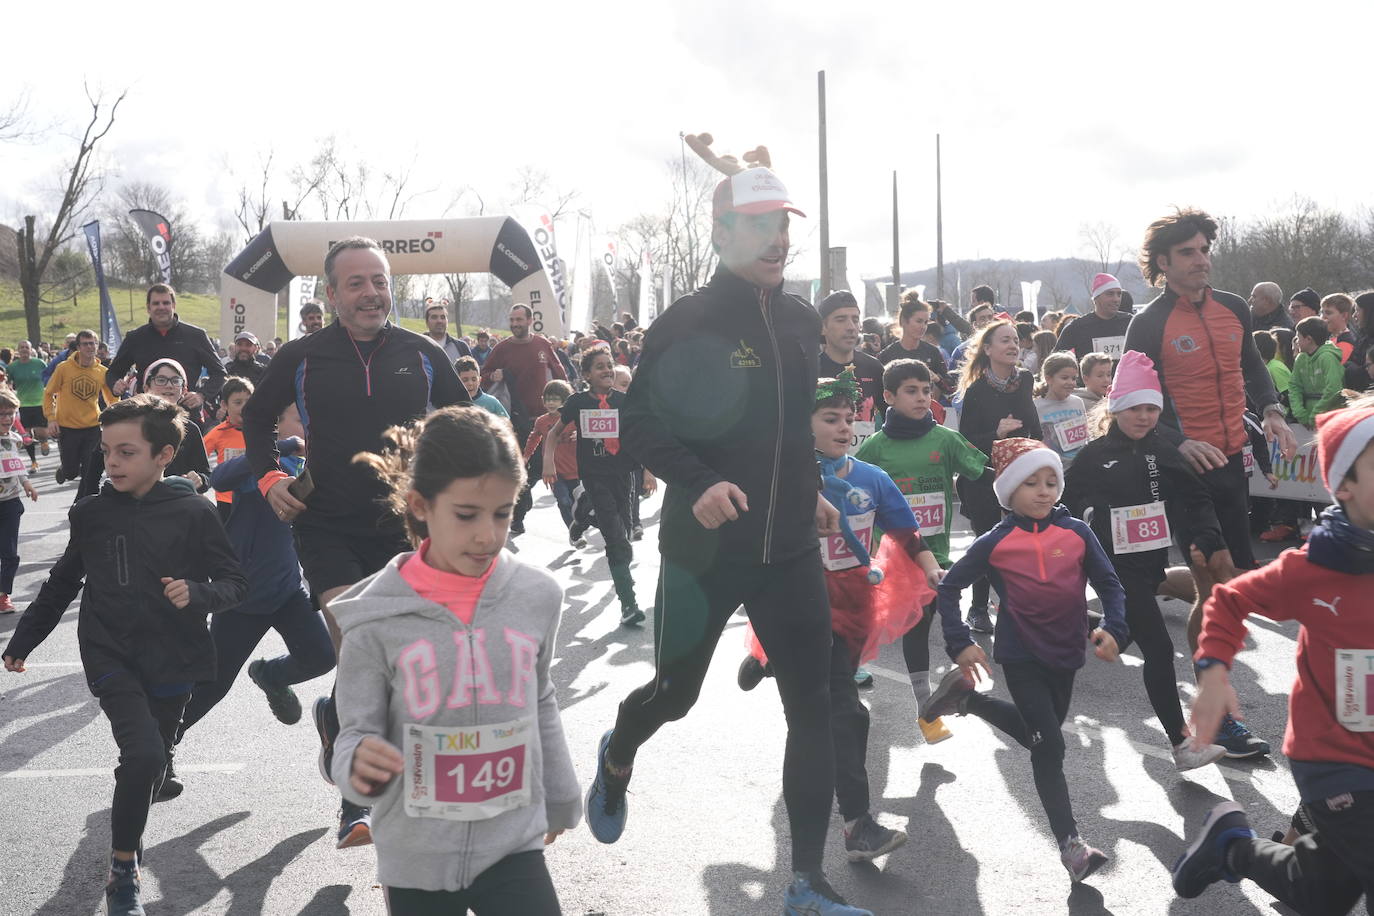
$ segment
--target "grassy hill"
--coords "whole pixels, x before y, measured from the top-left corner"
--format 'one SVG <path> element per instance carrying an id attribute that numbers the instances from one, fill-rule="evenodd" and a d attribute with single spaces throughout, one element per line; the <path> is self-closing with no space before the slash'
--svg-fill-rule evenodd
<path id="1" fill-rule="evenodd" d="M 99 294 L 94 288 L 69 299 L 41 306 L 41 326 L 44 339 L 59 342 L 66 334 L 89 328 L 98 330 L 99 308 Z M 16 281 L 0 278 L 0 346 L 10 346 L 27 336 L 22 294 Z M 220 326 L 220 303 L 217 296 L 179 293 L 177 298 L 178 314 L 186 322 L 205 328 L 213 338 L 218 335 Z M 125 331 L 147 321 L 144 300 L 145 289 L 141 287 L 135 289 L 111 286 L 110 294 L 121 329 Z M 423 332 L 423 319 L 401 318 L 401 326 Z M 286 319 L 279 316 L 277 334 L 284 339 L 288 336 Z M 477 326 L 464 325 L 464 333 L 475 334 Z"/>

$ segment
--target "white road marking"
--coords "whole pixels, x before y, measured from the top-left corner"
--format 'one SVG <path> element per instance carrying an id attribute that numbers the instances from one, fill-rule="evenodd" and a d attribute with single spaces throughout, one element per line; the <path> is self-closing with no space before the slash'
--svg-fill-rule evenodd
<path id="1" fill-rule="evenodd" d="M 105 776 L 113 777 L 113 768 L 104 768 L 16 770 L 0 774 L 0 778 L 63 778 Z M 177 765 L 178 773 L 235 773 L 244 768 L 244 763 Z"/>

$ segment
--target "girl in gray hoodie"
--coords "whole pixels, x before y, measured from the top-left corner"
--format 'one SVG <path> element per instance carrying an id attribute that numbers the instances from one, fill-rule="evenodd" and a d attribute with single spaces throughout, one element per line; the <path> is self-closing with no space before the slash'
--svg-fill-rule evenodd
<path id="1" fill-rule="evenodd" d="M 550 574 L 502 550 L 526 472 L 510 426 L 477 407 L 449 407 L 431 414 L 417 430 L 392 429 L 387 435 L 396 446 L 385 455 L 358 455 L 393 485 L 394 500 L 419 548 L 396 556 L 384 569 L 355 585 L 331 604 L 343 634 L 337 687 L 341 729 L 333 755 L 333 776 L 347 799 L 372 808 L 372 832 L 390 913 L 557 914 L 561 911 L 541 849 L 580 820 L 580 796 L 549 674 L 562 602 L 561 588 Z"/>

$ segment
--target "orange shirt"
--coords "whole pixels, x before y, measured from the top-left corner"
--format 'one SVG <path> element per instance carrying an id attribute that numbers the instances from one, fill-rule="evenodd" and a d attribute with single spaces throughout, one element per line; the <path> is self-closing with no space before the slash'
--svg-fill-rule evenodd
<path id="1" fill-rule="evenodd" d="M 203 436 L 206 452 L 214 457 L 216 466 L 244 454 L 246 448 L 242 428 L 232 426 L 227 420 L 212 429 Z M 233 503 L 233 494 L 229 491 L 222 492 L 216 491 L 216 501 L 223 503 Z"/>

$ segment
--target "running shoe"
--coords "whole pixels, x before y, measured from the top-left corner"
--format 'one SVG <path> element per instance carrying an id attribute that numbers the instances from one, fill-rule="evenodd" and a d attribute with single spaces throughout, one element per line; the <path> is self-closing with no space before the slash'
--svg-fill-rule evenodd
<path id="1" fill-rule="evenodd" d="M 518 523 L 513 522 L 509 529 L 509 535 L 511 538 L 524 534 L 526 529 L 522 521 Z"/>
<path id="2" fill-rule="evenodd" d="M 15 612 L 16 608 L 8 594 L 0 594 L 0 614 L 10 614 Z"/>
<path id="3" fill-rule="evenodd" d="M 588 825 L 594 837 L 599 841 L 606 844 L 614 843 L 620 838 L 627 820 L 628 808 L 626 798 L 628 780 L 612 776 L 605 771 L 607 753 L 613 730 L 608 730 L 602 737 L 599 744 L 596 766 L 596 775 L 588 791 L 585 808 Z"/>
<path id="4" fill-rule="evenodd" d="M 1266 543 L 1277 543 L 1295 539 L 1298 535 L 1299 529 L 1292 525 L 1284 524 L 1277 524 L 1272 526 L 1266 531 L 1259 535 L 1259 541 Z"/>
<path id="5" fill-rule="evenodd" d="M 371 816 L 370 808 L 358 806 L 346 800 L 342 801 L 336 848 L 341 849 L 372 845 L 373 841 L 370 828 Z"/>
<path id="6" fill-rule="evenodd" d="M 976 633 L 990 634 L 994 632 L 994 623 L 987 608 L 971 609 L 967 616 L 967 622 L 970 629 Z"/>
<path id="7" fill-rule="evenodd" d="M 60 465 L 55 471 L 54 476 L 56 482 L 59 486 L 64 483 L 66 478 Z"/>
<path id="8" fill-rule="evenodd" d="M 312 716 L 321 744 L 318 760 L 319 769 L 323 779 L 330 785 L 335 785 L 332 773 L 332 759 L 333 739 L 329 732 L 327 721 L 332 702 L 330 697 L 318 697 L 312 706 Z"/>
<path id="9" fill-rule="evenodd" d="M 1200 833 L 1172 867 L 1172 883 L 1177 894 L 1184 898 L 1196 898 L 1211 884 L 1221 880 L 1237 884 L 1241 878 L 1230 870 L 1227 861 L 1227 848 L 1233 840 L 1252 838 L 1256 836 L 1249 824 L 1241 805 L 1234 801 L 1225 801 L 1213 807 L 1203 822 Z"/>
<path id="10" fill-rule="evenodd" d="M 964 715 L 968 696 L 975 692 L 974 686 L 964 673 L 962 669 L 956 666 L 944 675 L 922 710 L 920 718 L 923 722 L 932 722 L 942 716 L 954 713 Z"/>
<path id="11" fill-rule="evenodd" d="M 292 689 L 288 686 L 277 685 L 266 678 L 266 659 L 259 658 L 248 666 L 248 677 L 265 693 L 271 712 L 284 725 L 293 725 L 300 721 L 302 713 L 300 701 Z"/>
<path id="12" fill-rule="evenodd" d="M 620 621 L 622 626 L 633 626 L 637 627 L 645 621 L 646 617 L 645 613 L 637 606 L 631 605 L 627 607 L 622 606 L 622 612 Z"/>
<path id="13" fill-rule="evenodd" d="M 162 781 L 158 787 L 155 797 L 155 801 L 165 801 L 177 798 L 184 790 L 184 785 L 175 772 L 172 754 L 168 753 L 167 763 Z"/>
<path id="14" fill-rule="evenodd" d="M 1268 743 L 1252 734 L 1246 726 L 1228 714 L 1224 718 L 1215 742 L 1224 748 L 1226 757 L 1232 759 L 1245 759 L 1269 754 L 1271 749 Z"/>
<path id="15" fill-rule="evenodd" d="M 929 722 L 918 717 L 918 724 L 927 745 L 934 744 L 952 737 L 952 734 L 944 724 L 942 718 L 938 717 Z"/>
<path id="16" fill-rule="evenodd" d="M 746 655 L 739 666 L 737 674 L 737 683 L 742 691 L 752 691 L 768 675 L 764 665 L 754 655 Z"/>
<path id="17" fill-rule="evenodd" d="M 630 540 L 636 542 L 642 540 L 644 533 L 643 525 L 634 525 L 631 531 Z"/>
<path id="18" fill-rule="evenodd" d="M 1208 745 L 1199 750 L 1193 749 L 1190 739 L 1185 738 L 1181 743 L 1173 747 L 1173 755 L 1176 767 L 1180 772 L 1202 767 L 1213 763 L 1226 756 L 1226 748 L 1218 744 Z"/>
<path id="19" fill-rule="evenodd" d="M 872 911 L 851 906 L 831 886 L 822 873 L 818 872 L 797 872 L 785 895 L 783 916 L 873 916 Z"/>
<path id="20" fill-rule="evenodd" d="M 1100 850 L 1086 844 L 1078 835 L 1074 834 L 1061 844 L 1061 862 L 1069 873 L 1073 882 L 1077 883 L 1084 880 L 1109 861 L 1108 856 Z"/>
<path id="21" fill-rule="evenodd" d="M 141 902 L 141 890 L 140 875 L 136 864 L 130 862 L 127 867 L 112 868 L 105 889 L 105 913 L 109 916 L 145 916 L 145 910 Z"/>
<path id="22" fill-rule="evenodd" d="M 50 452 L 50 445 L 47 439 L 40 440 L 40 454 L 43 456 L 48 456 Z"/>
<path id="23" fill-rule="evenodd" d="M 906 843 L 908 836 L 903 831 L 886 828 L 877 823 L 869 813 L 865 813 L 856 823 L 852 831 L 845 831 L 845 847 L 848 860 L 852 862 L 871 861 L 900 847 Z"/>
<path id="24" fill-rule="evenodd" d="M 853 677 L 857 686 L 861 688 L 872 688 L 874 685 L 874 679 L 872 674 L 864 666 L 859 666 L 856 670 Z"/>
<path id="25" fill-rule="evenodd" d="M 36 460 L 31 463 L 27 473 L 27 476 L 31 477 L 35 476 L 38 470 L 38 463 Z"/>
<path id="26" fill-rule="evenodd" d="M 569 532 L 569 542 L 570 546 L 576 549 L 582 549 L 587 546 L 587 542 L 585 538 L 582 534 L 580 528 L 574 526 Z"/>

